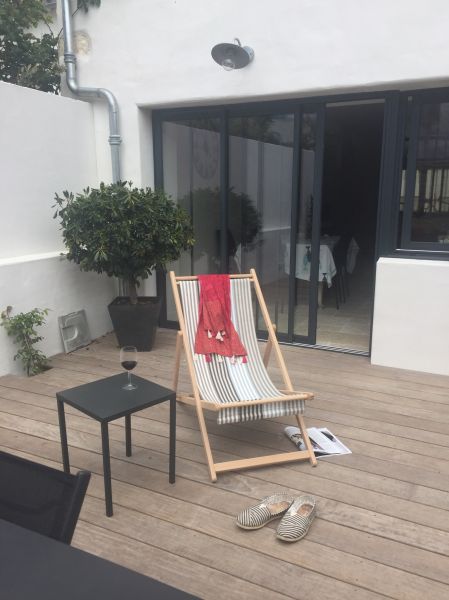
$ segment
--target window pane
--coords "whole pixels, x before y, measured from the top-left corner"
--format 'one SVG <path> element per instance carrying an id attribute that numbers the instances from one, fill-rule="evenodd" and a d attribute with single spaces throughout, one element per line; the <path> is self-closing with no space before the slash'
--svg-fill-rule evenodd
<path id="1" fill-rule="evenodd" d="M 219 244 L 220 212 L 219 202 L 220 164 L 219 118 L 207 118 L 181 121 L 164 122 L 162 126 L 163 152 L 163 180 L 164 190 L 175 200 L 188 211 L 192 218 L 196 243 L 191 251 L 184 252 L 180 259 L 168 267 L 178 274 L 183 275 L 218 272 L 220 263 Z M 177 320 L 169 280 L 167 286 L 167 320 Z"/>
<path id="2" fill-rule="evenodd" d="M 247 272 L 251 268 L 255 268 L 261 284 L 272 322 L 276 323 L 278 332 L 286 333 L 288 329 L 288 277 L 284 263 L 285 247 L 290 238 L 291 214 L 293 139 L 293 114 L 230 118 L 229 123 L 229 163 L 228 262 L 230 272 Z M 266 329 L 260 317 L 257 324 L 261 330 Z"/>
<path id="3" fill-rule="evenodd" d="M 297 233 L 296 258 L 294 324 L 294 335 L 308 336 L 309 304 L 309 295 L 311 260 L 313 201 L 313 189 L 315 177 L 315 161 L 317 117 L 316 113 L 303 113 L 301 121 L 300 156 L 300 185 L 296 229 Z"/>
<path id="4" fill-rule="evenodd" d="M 422 105 L 419 126 L 414 195 L 413 197 L 411 239 L 414 242 L 426 242 L 449 243 L 449 103 L 431 103 Z"/>
<path id="5" fill-rule="evenodd" d="M 397 231 L 396 244 L 395 248 L 401 248 L 402 244 L 402 232 L 404 217 L 405 198 L 406 188 L 406 181 L 408 158 L 409 145 L 411 130 L 412 99 L 412 98 L 408 96 L 407 101 L 405 126 L 404 136 L 400 178 L 400 196 L 399 211 L 397 225 Z"/>

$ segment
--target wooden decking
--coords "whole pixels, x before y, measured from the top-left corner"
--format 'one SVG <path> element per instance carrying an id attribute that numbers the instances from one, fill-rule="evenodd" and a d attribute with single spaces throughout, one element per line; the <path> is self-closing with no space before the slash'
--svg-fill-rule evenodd
<path id="1" fill-rule="evenodd" d="M 168 484 L 168 406 L 152 407 L 133 418 L 133 456 L 126 459 L 122 421 L 110 426 L 113 484 L 114 518 L 105 517 L 99 424 L 68 408 L 67 421 L 72 468 L 89 468 L 93 474 L 73 544 L 204 598 L 278 600 L 282 598 L 366 600 L 385 597 L 406 600 L 449 598 L 449 378 L 371 366 L 366 358 L 305 349 L 283 347 L 295 388 L 315 391 L 316 397 L 305 412 L 307 426 L 328 426 L 354 451 L 352 455 L 321 460 L 315 470 L 307 463 L 222 475 L 216 484 L 210 483 L 193 408 L 178 407 L 177 484 Z M 0 448 L 56 466 L 61 467 L 55 392 L 121 371 L 115 340 L 109 336 L 71 355 L 54 357 L 52 370 L 31 379 L 9 376 L 0 379 Z M 235 514 L 258 499 L 279 489 L 316 495 L 319 513 L 306 539 L 287 546 L 274 537 L 275 522 L 257 532 L 243 532 L 234 525 Z M 291 443 L 283 436 L 283 423 L 289 419 L 234 426 L 217 426 L 212 415 L 208 422 L 217 460 L 223 460 L 291 449 Z M 160 330 L 154 352 L 142 355 L 136 373 L 170 386 L 173 367 L 175 332 Z M 184 370 L 180 387 L 188 389 Z"/>

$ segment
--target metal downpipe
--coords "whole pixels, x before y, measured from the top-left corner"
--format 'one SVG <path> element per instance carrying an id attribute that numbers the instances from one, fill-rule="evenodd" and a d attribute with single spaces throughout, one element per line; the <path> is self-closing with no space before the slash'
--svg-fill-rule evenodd
<path id="1" fill-rule="evenodd" d="M 76 60 L 73 44 L 73 35 L 72 20 L 70 0 L 61 0 L 63 26 L 64 48 L 64 61 L 66 68 L 66 79 L 68 87 L 73 94 L 80 96 L 85 96 L 104 100 L 107 102 L 109 115 L 109 142 L 111 151 L 112 173 L 113 182 L 120 181 L 120 150 L 121 138 L 119 129 L 118 108 L 117 100 L 110 90 L 104 88 L 86 87 L 79 86 L 77 81 Z"/>

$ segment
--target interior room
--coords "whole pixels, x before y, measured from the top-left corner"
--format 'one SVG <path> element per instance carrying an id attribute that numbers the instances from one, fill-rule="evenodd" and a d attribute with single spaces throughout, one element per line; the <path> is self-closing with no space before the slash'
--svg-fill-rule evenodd
<path id="1" fill-rule="evenodd" d="M 326 110 L 321 221 L 321 239 L 329 238 L 337 272 L 328 287 L 324 282 L 322 307 L 318 308 L 317 323 L 317 344 L 368 352 L 369 346 L 375 271 L 375 253 L 377 214 L 384 106 L 382 101 L 370 103 L 351 103 L 328 105 Z"/>

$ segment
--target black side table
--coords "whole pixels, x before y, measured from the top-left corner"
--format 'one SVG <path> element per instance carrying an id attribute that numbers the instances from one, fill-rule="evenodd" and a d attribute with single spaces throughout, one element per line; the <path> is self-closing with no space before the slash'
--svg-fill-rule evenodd
<path id="1" fill-rule="evenodd" d="M 175 483 L 175 452 L 176 430 L 176 395 L 174 391 L 137 376 L 133 375 L 133 383 L 137 385 L 137 389 L 130 391 L 123 390 L 122 386 L 127 383 L 127 374 L 123 373 L 108 378 L 99 380 L 56 393 L 64 471 L 70 473 L 70 468 L 64 406 L 64 402 L 75 408 L 101 423 L 103 462 L 106 511 L 107 517 L 113 514 L 108 423 L 125 416 L 126 455 L 130 457 L 132 453 L 131 442 L 131 414 L 165 401 L 170 401 L 170 431 L 169 454 L 169 483 Z"/>

